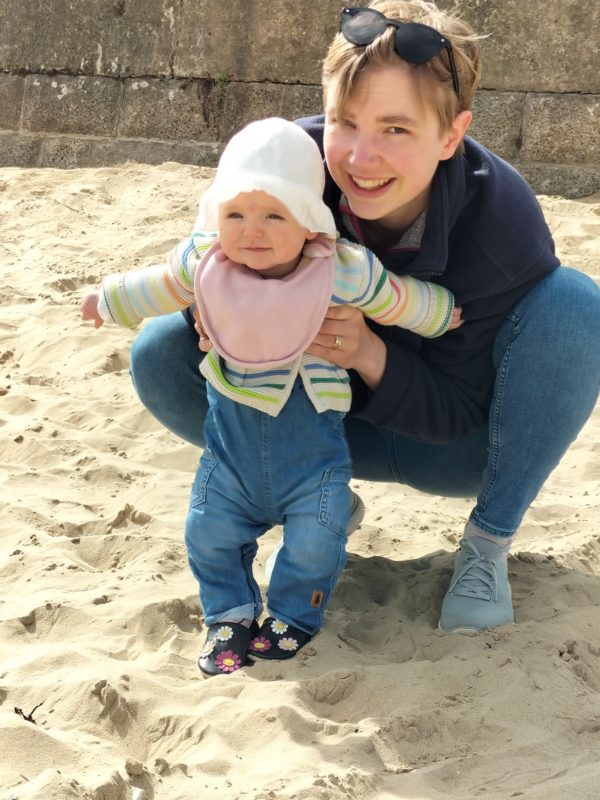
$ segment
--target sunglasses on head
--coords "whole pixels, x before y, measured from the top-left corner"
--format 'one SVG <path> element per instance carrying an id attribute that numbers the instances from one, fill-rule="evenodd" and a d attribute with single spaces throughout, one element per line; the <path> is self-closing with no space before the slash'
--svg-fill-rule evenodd
<path id="1" fill-rule="evenodd" d="M 365 46 L 372 43 L 390 26 L 395 27 L 395 52 L 408 63 L 419 64 L 429 62 L 443 49 L 447 50 L 454 91 L 460 99 L 460 87 L 451 42 L 432 27 L 418 23 L 407 23 L 387 18 L 375 9 L 357 7 L 355 8 L 345 8 L 341 11 L 340 30 L 346 41 L 358 46 Z"/>

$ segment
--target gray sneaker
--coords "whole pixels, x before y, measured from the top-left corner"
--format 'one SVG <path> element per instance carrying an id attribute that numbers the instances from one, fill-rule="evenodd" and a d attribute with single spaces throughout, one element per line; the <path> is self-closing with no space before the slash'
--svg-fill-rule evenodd
<path id="1" fill-rule="evenodd" d="M 365 507 L 363 502 L 359 495 L 357 495 L 354 491 L 350 490 L 352 496 L 351 499 L 351 508 L 348 526 L 348 535 L 354 533 L 359 527 L 365 515 Z"/>
<path id="2" fill-rule="evenodd" d="M 456 557 L 454 572 L 449 588 L 444 598 L 438 628 L 445 632 L 474 632 L 499 626 L 513 621 L 513 612 L 510 585 L 508 579 L 507 558 L 509 546 L 501 547 L 480 535 L 461 539 L 460 549 Z"/>
<path id="3" fill-rule="evenodd" d="M 348 536 L 358 529 L 365 515 L 365 507 L 361 498 L 354 491 L 350 490 L 351 494 L 351 505 L 350 516 L 348 526 Z M 269 579 L 273 571 L 276 559 L 279 552 L 283 546 L 283 536 L 277 544 L 274 550 L 267 559 L 264 570 L 266 579 Z"/>

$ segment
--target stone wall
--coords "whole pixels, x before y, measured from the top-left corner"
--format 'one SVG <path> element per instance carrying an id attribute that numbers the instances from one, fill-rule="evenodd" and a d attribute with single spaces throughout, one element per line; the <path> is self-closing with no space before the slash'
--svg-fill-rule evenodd
<path id="1" fill-rule="evenodd" d="M 322 103 L 319 85 L 320 61 L 336 29 L 340 0 L 63 0 L 0 0 L 0 164 L 6 166 L 40 166 L 63 167 L 110 165 L 129 160 L 158 163 L 168 160 L 214 165 L 223 142 L 249 120 L 274 114 L 289 118 L 318 112 Z M 462 0 L 462 13 L 479 32 L 490 34 L 483 42 L 484 68 L 481 88 L 476 97 L 472 134 L 515 165 L 539 192 L 580 196 L 600 190 L 600 4 L 588 0 Z"/>

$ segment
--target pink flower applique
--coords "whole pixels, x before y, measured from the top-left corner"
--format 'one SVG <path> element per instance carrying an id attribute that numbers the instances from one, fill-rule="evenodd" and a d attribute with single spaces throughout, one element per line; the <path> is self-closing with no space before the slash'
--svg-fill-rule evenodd
<path id="1" fill-rule="evenodd" d="M 229 673 L 238 670 L 241 666 L 241 660 L 239 655 L 230 650 L 219 653 L 215 659 L 215 664 L 222 672 Z"/>
<path id="2" fill-rule="evenodd" d="M 269 650 L 271 647 L 271 643 L 268 639 L 263 636 L 258 636 L 251 641 L 249 646 L 251 650 L 258 652 L 263 652 Z"/>

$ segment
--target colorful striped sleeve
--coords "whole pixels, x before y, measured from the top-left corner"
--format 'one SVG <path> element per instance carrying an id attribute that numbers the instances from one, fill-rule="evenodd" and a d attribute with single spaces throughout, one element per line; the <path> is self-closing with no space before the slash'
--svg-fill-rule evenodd
<path id="1" fill-rule="evenodd" d="M 385 269 L 377 257 L 369 249 L 340 239 L 336 248 L 336 275 L 334 287 L 334 301 L 359 307 L 365 315 L 384 325 L 396 325 L 428 338 L 437 337 L 446 332 L 450 323 L 454 306 L 454 297 L 450 291 L 434 283 L 418 280 L 410 276 L 398 276 Z"/>
<path id="2" fill-rule="evenodd" d="M 166 263 L 154 265 L 124 273 L 109 276 L 103 281 L 102 290 L 103 308 L 107 310 L 110 320 L 123 327 L 135 328 L 144 318 L 163 315 L 184 309 L 194 303 L 194 294 L 193 285 L 196 266 L 204 253 L 214 242 L 214 236 L 190 238 L 179 243 L 170 254 Z"/>

